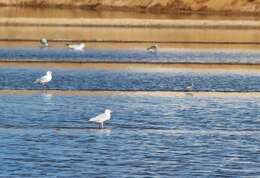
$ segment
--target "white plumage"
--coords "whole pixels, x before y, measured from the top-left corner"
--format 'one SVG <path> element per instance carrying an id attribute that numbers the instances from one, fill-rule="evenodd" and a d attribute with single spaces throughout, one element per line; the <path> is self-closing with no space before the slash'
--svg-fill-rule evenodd
<path id="1" fill-rule="evenodd" d="M 48 41 L 46 38 L 42 38 L 40 41 L 40 42 L 43 48 L 44 47 L 48 47 L 49 46 Z"/>
<path id="2" fill-rule="evenodd" d="M 191 91 L 193 90 L 193 83 L 190 83 L 192 84 L 188 86 L 187 85 L 186 90 Z"/>
<path id="3" fill-rule="evenodd" d="M 104 122 L 110 120 L 112 111 L 110 109 L 106 109 L 105 112 L 93 118 L 89 119 L 90 122 L 94 122 L 100 124 L 100 128 L 103 128 Z"/>
<path id="4" fill-rule="evenodd" d="M 45 75 L 40 78 L 36 79 L 34 83 L 39 83 L 44 85 L 45 84 L 51 81 L 52 79 L 52 72 L 51 71 L 47 71 L 46 74 L 47 75 Z"/>
<path id="5" fill-rule="evenodd" d="M 67 44 L 68 48 L 75 50 L 82 51 L 85 47 L 85 43 L 81 43 L 79 44 Z"/>

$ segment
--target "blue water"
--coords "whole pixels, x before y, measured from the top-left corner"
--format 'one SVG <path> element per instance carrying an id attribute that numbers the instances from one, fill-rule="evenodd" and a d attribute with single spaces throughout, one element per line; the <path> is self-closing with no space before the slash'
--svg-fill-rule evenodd
<path id="1" fill-rule="evenodd" d="M 203 72 L 193 72 L 188 70 L 182 71 L 178 70 L 164 71 L 143 71 L 119 70 L 83 69 L 82 70 L 74 69 L 51 68 L 53 75 L 53 80 L 45 87 L 39 84 L 34 84 L 35 79 L 45 75 L 47 69 L 16 68 L 0 68 L 0 89 L 45 89 L 72 90 L 90 90 L 94 89 L 101 90 L 130 90 L 173 91 L 184 91 L 192 82 L 194 86 L 192 90 L 197 91 L 260 91 L 260 73 L 245 74 L 228 72 L 230 73 Z"/>
<path id="2" fill-rule="evenodd" d="M 0 92 L 0 177 L 30 177 L 34 178 L 79 177 L 223 177 L 260 177 L 260 137 L 259 120 L 260 96 L 247 95 L 243 92 L 254 91 L 260 92 L 260 73 L 250 73 L 205 71 L 201 72 L 189 70 L 168 70 L 116 69 L 112 70 L 98 69 L 74 69 L 53 67 L 48 69 L 19 67 L 6 67 L 0 66 L 0 89 L 8 89 L 13 90 L 26 89 L 30 90 L 45 89 L 45 91 L 9 94 L 5 91 Z M 156 54 L 151 54 L 141 51 L 86 50 L 82 52 L 78 52 L 61 49 L 7 49 L 0 48 L 0 60 L 15 61 L 63 61 L 156 62 L 160 63 L 171 62 L 260 63 L 260 52 L 223 52 L 184 51 L 160 52 Z M 134 95 L 127 90 L 158 91 L 184 91 L 193 82 L 193 91 L 224 91 L 241 92 L 240 95 L 227 94 L 215 95 L 194 95 L 188 94 L 181 96 Z M 101 130 L 94 124 L 87 121 L 107 108 L 113 110 L 112 119 L 105 124 L 105 129 Z M 66 94 L 61 91 L 56 94 L 50 94 L 47 89 L 68 90 L 111 90 L 109 94 L 94 95 L 90 92 L 84 95 Z M 32 83 L 35 79 L 45 74 L 46 70 L 52 70 L 54 79 L 45 87 Z M 117 95 L 113 90 L 124 90 L 121 95 Z"/>
<path id="3" fill-rule="evenodd" d="M 2 177 L 243 177 L 256 177 L 260 175 L 260 158 L 259 154 L 260 142 L 259 116 L 260 98 L 248 97 L 239 98 L 233 97 L 215 97 L 205 96 L 201 97 L 189 96 L 180 97 L 136 96 L 127 95 L 123 96 L 64 96 L 39 93 L 34 95 L 0 95 L 0 163 L 0 171 Z M 105 126 L 105 130 L 99 130 L 96 125 L 86 120 L 102 112 L 106 108 L 113 109 L 112 118 Z"/>
<path id="4" fill-rule="evenodd" d="M 217 52 L 211 51 L 190 51 L 174 50 L 170 52 L 159 52 L 156 54 L 148 53 L 144 50 L 145 51 L 137 50 L 105 50 L 87 49 L 84 51 L 74 51 L 66 49 L 55 49 L 19 48 L 0 48 L 0 58 L 5 60 L 12 61 L 52 61 L 63 61 L 86 62 L 86 61 L 93 62 L 127 62 L 168 63 L 180 62 L 181 63 L 189 62 L 204 63 L 260 63 L 260 52 L 240 52 L 218 51 Z"/>

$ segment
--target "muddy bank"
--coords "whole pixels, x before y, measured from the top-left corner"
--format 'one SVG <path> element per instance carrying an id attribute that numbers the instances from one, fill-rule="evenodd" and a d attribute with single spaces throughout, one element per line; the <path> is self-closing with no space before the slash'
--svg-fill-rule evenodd
<path id="1" fill-rule="evenodd" d="M 222 12 L 227 13 L 260 13 L 260 2 L 257 0 L 195 0 L 145 0 L 141 1 L 133 0 L 82 0 L 78 1 L 72 0 L 61 0 L 57 1 L 49 0 L 0 0 L 0 5 L 5 6 L 40 7 L 56 7 L 71 8 L 75 7 L 89 9 L 111 9 L 135 11 L 163 12 L 172 13 L 186 12 L 209 13 L 218 13 Z"/>
<path id="2" fill-rule="evenodd" d="M 66 42 L 79 42 L 83 41 L 87 43 L 95 43 L 92 48 L 97 48 L 97 46 L 118 49 L 127 48 L 134 49 L 132 48 L 146 49 L 146 47 L 154 43 L 160 43 L 160 51 L 164 48 L 172 48 L 174 44 L 178 44 L 185 48 L 189 45 L 199 45 L 204 48 L 217 47 L 214 45 L 219 45 L 218 47 L 232 48 L 236 48 L 240 45 L 256 45 L 254 49 L 259 50 L 260 32 L 258 29 L 217 29 L 213 28 L 209 29 L 199 28 L 119 28 L 95 27 L 91 28 L 79 27 L 68 27 L 64 28 L 63 26 L 54 27 L 44 26 L 5 26 L 0 29 L 0 41 L 5 42 L 31 42 L 35 47 L 39 47 L 39 39 L 44 37 L 48 39 L 52 45 L 57 44 L 64 48 Z M 10 47 L 10 43 L 4 43 L 1 45 Z M 105 45 L 105 43 L 110 43 L 110 45 Z M 88 46 L 88 48 L 92 46 Z"/>
<path id="3" fill-rule="evenodd" d="M 0 90 L 0 95 L 42 95 L 47 97 L 56 96 L 149 96 L 170 97 L 190 97 L 191 95 L 195 97 L 218 97 L 225 98 L 230 97 L 249 98 L 253 98 L 260 97 L 260 92 L 213 92 L 197 91 L 193 92 L 173 91 L 124 91 L 98 90 Z"/>
<path id="4" fill-rule="evenodd" d="M 90 69 L 103 70 L 114 71 L 118 70 L 133 71 L 137 71 L 156 72 L 154 71 L 161 72 L 180 71 L 180 72 L 187 71 L 199 73 L 225 73 L 250 74 L 260 74 L 260 64 L 243 64 L 235 63 L 225 64 L 217 63 L 213 64 L 209 63 L 170 63 L 166 64 L 154 63 L 135 63 L 127 62 L 129 63 L 124 63 L 110 62 L 112 63 L 104 62 L 99 62 L 101 63 L 93 62 L 78 63 L 76 62 L 48 62 L 26 61 L 28 62 L 20 61 L 4 61 L 0 60 L 0 68 L 35 68 L 46 69 L 46 70 L 54 68 L 83 70 Z"/>
<path id="5" fill-rule="evenodd" d="M 231 20 L 189 20 L 177 19 L 173 20 L 163 19 L 121 19 L 105 18 L 107 19 L 97 18 L 80 18 L 76 19 L 56 18 L 46 18 L 42 19 L 36 18 L 6 18 L 2 17 L 4 18 L 0 18 L 0 26 L 51 26 L 82 27 L 119 27 L 154 28 L 215 28 L 223 28 L 228 29 L 226 28 L 237 29 L 260 29 L 260 22 L 257 20 L 235 20 L 237 21 Z"/>

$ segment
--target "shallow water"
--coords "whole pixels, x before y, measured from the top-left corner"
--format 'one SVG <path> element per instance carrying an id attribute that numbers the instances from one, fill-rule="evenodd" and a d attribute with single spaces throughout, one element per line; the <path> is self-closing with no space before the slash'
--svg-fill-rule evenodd
<path id="1" fill-rule="evenodd" d="M 259 93 L 260 75 L 259 68 L 242 72 L 238 70 L 216 69 L 206 69 L 178 68 L 166 65 L 162 67 L 158 64 L 149 65 L 139 63 L 193 63 L 259 63 L 260 53 L 249 51 L 227 51 L 179 50 L 161 51 L 157 54 L 150 54 L 142 50 L 100 50 L 88 49 L 82 52 L 77 52 L 64 49 L 14 48 L 0 48 L 1 61 L 20 61 L 20 64 L 6 63 L 1 63 L 0 72 L 0 137 L 0 168 L 1 176 L 9 177 L 137 177 L 259 177 L 260 158 L 259 153 L 260 143 L 259 114 L 260 100 Z M 33 67 L 28 64 L 23 66 L 21 61 L 106 62 L 114 62 L 114 68 L 102 66 L 75 67 L 63 67 L 66 63 L 62 65 L 40 65 Z M 113 110 L 112 119 L 105 125 L 105 129 L 101 130 L 95 124 L 88 122 L 88 119 L 104 111 L 107 108 Z M 47 70 L 53 71 L 53 80 L 45 87 L 32 83 L 35 79 L 45 74 Z M 171 92 L 147 94 L 146 91 L 159 91 L 181 91 L 174 94 Z M 192 82 L 194 92 L 183 92 Z M 119 62 L 127 62 L 124 67 L 120 68 Z M 197 94 L 197 91 L 211 91 L 207 93 Z M 141 90 L 144 92 L 127 92 L 130 90 Z M 229 91 L 218 95 L 216 91 Z M 83 94 L 78 90 L 90 90 Z M 119 94 L 114 90 L 124 90 Z M 249 91 L 257 91 L 257 93 L 246 93 Z M 47 89 L 56 89 L 59 91 L 51 91 Z M 135 67 L 128 64 L 133 62 Z M 136 65 L 148 66 L 143 68 Z"/>
<path id="2" fill-rule="evenodd" d="M 67 49 L 55 49 L 23 48 L 0 48 L 0 53 L 1 61 L 47 61 L 80 62 L 123 62 L 146 63 L 247 63 L 256 64 L 260 63 L 260 53 L 256 51 L 247 51 L 221 50 L 217 51 L 211 50 L 207 51 L 203 50 L 189 50 L 169 49 L 166 51 L 160 51 L 157 53 L 148 53 L 146 49 L 124 50 L 110 50 L 87 49 L 83 51 L 75 51 Z"/>
<path id="3" fill-rule="evenodd" d="M 0 68 L 0 89 L 45 89 L 68 90 L 121 90 L 125 91 L 130 90 L 157 91 L 185 91 L 187 86 L 191 85 L 193 82 L 193 91 L 235 91 L 239 92 L 256 91 L 260 91 L 260 72 L 256 73 L 242 74 L 238 72 L 231 72 L 227 73 L 210 71 L 206 72 L 202 70 L 197 72 L 186 69 L 181 69 L 155 70 L 151 69 L 146 71 L 141 69 L 137 70 L 133 69 L 118 69 L 114 70 L 104 69 L 74 69 L 52 68 L 46 69 L 38 68 L 10 68 Z M 45 86 L 33 83 L 38 78 L 45 74 L 47 69 L 53 72 L 53 80 Z"/>
<path id="4" fill-rule="evenodd" d="M 260 122 L 259 117 L 259 98 L 247 97 L 243 100 L 236 97 L 196 97 L 187 95 L 183 97 L 133 96 L 128 95 L 122 96 L 109 95 L 105 96 L 60 96 L 42 93 L 33 95 L 0 95 L 0 109 L 5 112 L 0 112 L 0 135 L 1 141 L 0 145 L 1 176 L 19 177 L 23 176 L 30 177 L 95 177 L 99 176 L 112 177 L 171 177 L 176 176 L 187 177 L 194 176 L 205 177 L 214 176 L 223 177 L 227 176 L 236 177 L 246 176 L 251 177 L 259 176 L 260 158 L 259 160 L 260 132 L 258 126 Z M 86 120 L 101 112 L 107 107 L 113 110 L 113 117 L 107 124 L 105 130 L 99 130 L 95 124 L 90 123 Z"/>

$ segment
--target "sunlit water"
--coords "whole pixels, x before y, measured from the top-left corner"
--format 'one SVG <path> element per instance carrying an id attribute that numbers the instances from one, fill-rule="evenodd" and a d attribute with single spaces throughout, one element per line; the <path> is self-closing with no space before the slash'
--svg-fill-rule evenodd
<path id="1" fill-rule="evenodd" d="M 26 48 L 0 48 L 0 52 L 1 60 L 14 61 L 56 61 L 79 62 L 129 62 L 156 63 L 220 63 L 260 63 L 260 52 L 246 51 L 236 52 L 238 51 L 211 51 L 195 50 L 197 51 L 188 50 L 168 49 L 168 51 L 164 51 L 156 53 L 148 53 L 146 49 L 132 50 L 109 50 L 87 49 L 83 51 L 75 51 L 64 48 L 65 49 L 54 49 L 42 48 L 44 49 L 34 48 L 30 49 Z"/>
<path id="2" fill-rule="evenodd" d="M 0 147 L 0 171 L 2 176 L 19 177 L 23 176 L 28 177 L 111 177 L 171 177 L 175 176 L 186 177 L 196 176 L 201 177 L 217 176 L 222 177 L 230 176 L 235 177 L 245 176 L 250 177 L 259 176 L 260 157 L 259 156 L 260 136 L 259 123 L 259 98 L 249 97 L 242 99 L 231 97 L 222 98 L 214 97 L 199 97 L 189 96 L 181 97 L 131 96 L 127 95 L 123 96 L 59 96 L 44 93 L 35 95 L 0 95 L 0 136 L 1 140 Z M 105 126 L 105 130 L 99 130 L 97 125 L 86 121 L 90 118 L 101 112 L 107 107 L 114 111 L 111 120 Z"/>
<path id="3" fill-rule="evenodd" d="M 220 72 L 214 70 L 198 71 L 179 69 L 162 69 L 146 68 L 145 70 L 132 68 L 127 69 L 83 68 L 79 69 L 56 67 L 47 68 L 43 67 L 32 68 L 18 66 L 14 67 L 0 66 L 0 89 L 14 90 L 19 89 L 29 90 L 42 89 L 47 90 L 34 93 L 21 93 L 11 94 L 2 90 L 0 97 L 0 170 L 1 176 L 8 177 L 215 177 L 259 177 L 260 158 L 259 154 L 260 142 L 259 116 L 260 98 L 253 95 L 243 96 L 247 91 L 259 91 L 260 86 L 260 73 Z M 0 49 L 1 59 L 7 61 L 53 61 L 124 62 L 165 63 L 169 62 L 228 63 L 259 63 L 260 53 L 256 52 L 233 52 L 173 51 L 151 54 L 141 50 L 86 50 L 82 52 L 77 52 L 64 49 L 6 49 Z M 193 91 L 222 91 L 243 92 L 237 97 L 223 94 L 220 96 L 184 94 L 180 96 L 169 95 L 159 96 L 135 95 L 127 90 L 158 91 L 184 91 L 193 82 Z M 87 120 L 108 108 L 113 111 L 111 120 L 105 124 L 105 129 L 101 130 L 94 124 Z M 112 90 L 109 94 L 91 95 L 63 94 L 51 94 L 47 89 L 68 90 Z M 46 87 L 32 83 L 35 79 L 45 74 L 46 70 L 53 70 L 53 79 Z M 119 95 L 113 94 L 114 90 L 124 90 L 123 94 Z"/>
<path id="4" fill-rule="evenodd" d="M 193 82 L 193 91 L 227 91 L 245 92 L 260 91 L 260 73 L 244 74 L 239 73 L 207 72 L 196 72 L 188 70 L 182 70 L 174 69 L 166 71 L 152 71 L 132 70 L 123 70 L 119 69 L 115 70 L 103 69 L 72 69 L 50 68 L 45 69 L 33 68 L 0 68 L 0 89 L 45 89 L 68 90 L 121 90 L 125 91 L 130 90 L 155 91 L 185 91 Z M 51 70 L 53 73 L 53 78 L 51 82 L 44 86 L 34 83 L 35 80 L 45 74 L 47 70 Z"/>

